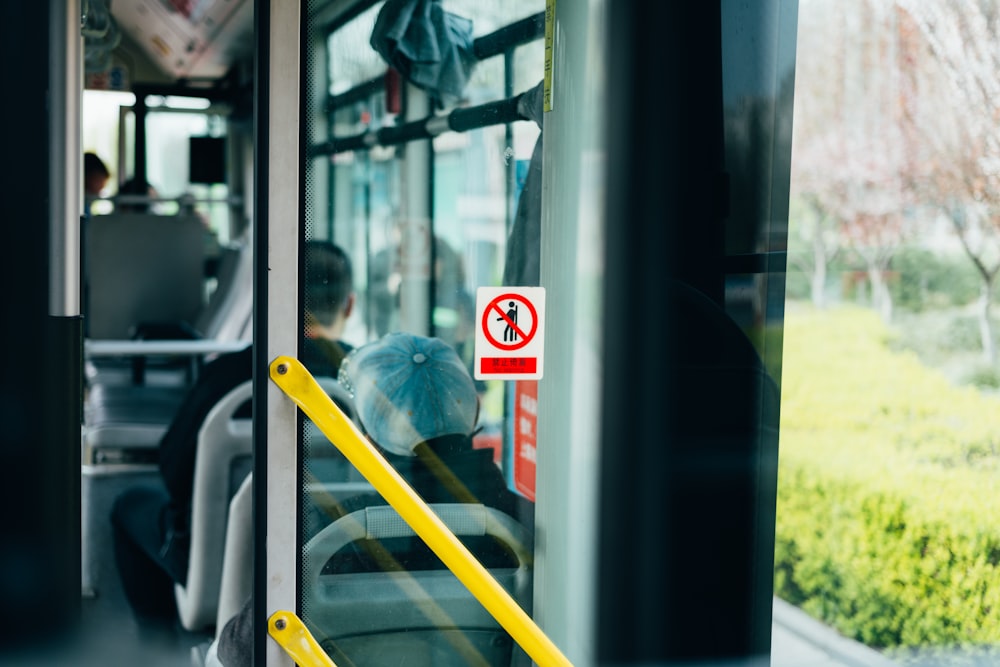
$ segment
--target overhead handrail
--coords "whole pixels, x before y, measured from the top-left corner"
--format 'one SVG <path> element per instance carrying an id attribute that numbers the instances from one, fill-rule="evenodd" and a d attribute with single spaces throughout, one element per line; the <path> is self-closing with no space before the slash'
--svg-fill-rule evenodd
<path id="1" fill-rule="evenodd" d="M 214 353 L 236 352 L 245 349 L 250 343 L 246 341 L 200 340 L 175 340 L 89 339 L 84 342 L 84 351 L 87 358 L 119 356 L 197 356 Z"/>
<path id="2" fill-rule="evenodd" d="M 530 657 L 541 667 L 572 667 L 570 662 L 529 616 L 365 437 L 358 428 L 340 409 L 299 361 L 289 356 L 279 356 L 270 363 L 270 378 L 312 421 L 372 485 Z"/>
<path id="3" fill-rule="evenodd" d="M 383 74 L 365 81 L 341 93 L 330 96 L 327 100 L 326 109 L 328 113 L 333 111 L 367 99 L 373 95 L 385 89 L 385 72 Z"/>
<path id="4" fill-rule="evenodd" d="M 474 39 L 472 51 L 477 60 L 481 61 L 503 53 L 509 50 L 542 38 L 544 36 L 545 12 L 543 11 L 500 28 L 493 32 Z M 362 82 L 344 91 L 327 97 L 326 110 L 330 112 L 363 100 L 384 89 L 385 83 L 385 74 L 380 75 Z"/>
<path id="5" fill-rule="evenodd" d="M 367 150 L 377 146 L 391 146 L 434 137 L 447 131 L 461 132 L 528 119 L 517 112 L 518 96 L 470 107 L 456 109 L 446 115 L 435 115 L 400 125 L 387 126 L 346 137 L 335 137 L 326 142 L 309 147 L 310 157 L 329 156 L 345 152 Z M 478 60 L 484 60 L 540 38 L 544 36 L 545 12 L 539 12 L 473 40 L 473 53 Z M 346 91 L 327 97 L 326 109 L 328 113 L 366 99 L 384 88 L 384 74 L 362 82 Z"/>
<path id="6" fill-rule="evenodd" d="M 432 138 L 448 131 L 461 132 L 528 119 L 519 112 L 518 104 L 523 93 L 506 99 L 494 101 L 471 107 L 457 108 L 445 115 L 432 115 L 426 118 L 398 125 L 387 126 L 346 137 L 334 137 L 328 141 L 312 146 L 309 152 L 311 157 L 327 156 L 350 151 L 368 150 L 376 146 L 392 146 L 416 140 Z"/>
<path id="7" fill-rule="evenodd" d="M 545 22 L 545 10 L 503 27 L 489 34 L 476 38 L 473 42 L 473 52 L 478 60 L 484 60 L 503 53 L 513 48 L 532 42 L 544 36 Z"/>
<path id="8" fill-rule="evenodd" d="M 188 204 L 211 203 L 237 205 L 243 203 L 243 198 L 237 194 L 225 197 L 197 197 L 186 194 L 174 197 L 165 197 L 136 194 L 111 194 L 104 196 L 88 196 L 86 200 L 90 202 L 101 201 L 108 201 L 120 204 L 139 204 L 176 203 L 182 205 Z"/>

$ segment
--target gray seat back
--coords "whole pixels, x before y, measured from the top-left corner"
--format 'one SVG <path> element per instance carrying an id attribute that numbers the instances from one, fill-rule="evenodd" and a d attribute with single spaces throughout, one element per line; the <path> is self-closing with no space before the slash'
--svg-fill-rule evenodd
<path id="1" fill-rule="evenodd" d="M 228 515 L 231 498 L 246 476 L 246 468 L 240 468 L 240 463 L 249 461 L 252 451 L 252 425 L 250 420 L 235 417 L 241 406 L 252 397 L 253 381 L 245 381 L 229 392 L 210 410 L 199 432 L 196 455 L 190 535 L 189 563 L 186 582 L 175 585 L 175 597 L 181 624 L 189 631 L 202 631 L 215 625 L 221 584 Z"/>
<path id="2" fill-rule="evenodd" d="M 228 341 L 235 340 L 249 340 L 249 328 L 246 324 L 252 320 L 253 300 L 253 249 L 251 233 L 249 227 L 245 234 L 224 251 L 219 270 L 217 287 L 197 321 L 197 329 L 205 339 Z"/>
<path id="3" fill-rule="evenodd" d="M 239 607 L 250 593 L 250 567 L 252 551 L 251 480 L 249 466 L 252 449 L 252 423 L 235 417 L 240 408 L 252 395 L 252 381 L 245 381 L 230 391 L 210 410 L 199 431 L 195 466 L 188 573 L 186 583 L 175 585 L 175 598 L 182 625 L 188 630 L 198 632 L 214 626 L 218 629 Z M 351 397 L 335 378 L 317 377 L 317 382 L 340 404 L 350 418 L 355 417 Z M 341 456 L 331 444 L 329 456 Z"/>
<path id="4" fill-rule="evenodd" d="M 88 218 L 84 234 L 86 251 L 87 299 L 86 311 L 90 337 L 96 339 L 128 339 L 136 325 L 149 322 L 183 322 L 193 324 L 203 306 L 205 247 L 206 230 L 201 219 L 195 216 L 165 216 L 137 213 L 118 213 Z"/>
<path id="5" fill-rule="evenodd" d="M 492 666 L 509 665 L 524 654 L 515 648 L 509 635 L 451 572 L 445 569 L 341 574 L 323 574 L 323 567 L 334 554 L 358 540 L 377 540 L 414 536 L 413 531 L 392 507 L 376 506 L 359 510 L 332 522 L 306 544 L 304 558 L 303 618 L 320 643 L 336 664 L 373 665 L 399 664 L 420 667 L 479 664 Z M 531 538 L 524 526 L 498 510 L 475 504 L 431 504 L 433 510 L 456 536 L 493 536 L 516 557 L 517 567 L 490 570 L 494 577 L 525 609 L 530 609 L 532 561 Z"/>

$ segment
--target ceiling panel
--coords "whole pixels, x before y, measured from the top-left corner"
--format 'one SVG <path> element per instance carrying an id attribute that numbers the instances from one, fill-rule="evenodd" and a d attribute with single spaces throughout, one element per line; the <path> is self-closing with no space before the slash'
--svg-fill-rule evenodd
<path id="1" fill-rule="evenodd" d="M 120 29 L 131 37 L 171 77 L 181 79 L 213 79 L 223 76 L 235 61 L 252 53 L 253 45 L 253 0 L 114 0 L 111 4 L 111 11 Z"/>

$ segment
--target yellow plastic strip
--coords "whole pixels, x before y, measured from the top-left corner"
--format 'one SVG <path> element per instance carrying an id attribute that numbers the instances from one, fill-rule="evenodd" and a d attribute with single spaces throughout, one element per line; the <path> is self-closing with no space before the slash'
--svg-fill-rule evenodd
<path id="1" fill-rule="evenodd" d="M 553 110 L 553 83 L 555 20 L 555 12 L 556 0 L 546 0 L 544 39 L 544 63 L 543 86 L 543 112 L 549 112 Z"/>
<path id="2" fill-rule="evenodd" d="M 298 360 L 282 355 L 270 364 L 270 377 L 363 475 L 521 647 L 541 667 L 573 667 L 569 661 L 508 593 L 489 573 L 343 413 Z"/>
<path id="3" fill-rule="evenodd" d="M 338 667 L 321 647 L 300 619 L 290 611 L 278 610 L 268 620 L 268 631 L 270 635 L 285 651 L 299 667 Z"/>

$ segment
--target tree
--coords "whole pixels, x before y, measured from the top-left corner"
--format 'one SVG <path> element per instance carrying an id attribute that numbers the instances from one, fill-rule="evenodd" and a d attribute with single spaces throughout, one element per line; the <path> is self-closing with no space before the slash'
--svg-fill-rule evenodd
<path id="1" fill-rule="evenodd" d="M 803 40 L 798 47 L 796 58 L 796 94 L 793 129 L 793 164 L 790 187 L 792 205 L 790 225 L 789 263 L 809 276 L 811 301 L 818 307 L 825 306 L 825 290 L 829 265 L 841 251 L 840 221 L 835 210 L 835 185 L 831 182 L 829 168 L 844 131 L 839 122 L 842 91 L 841 86 L 827 87 L 829 82 L 842 80 L 843 61 L 841 24 L 835 20 L 837 3 L 826 0 L 811 0 L 800 12 L 800 34 L 816 35 L 817 39 Z"/>
<path id="2" fill-rule="evenodd" d="M 927 203 L 947 217 L 981 280 L 978 314 L 984 356 L 991 367 L 998 361 L 991 316 L 992 293 L 1000 268 L 1000 135 L 997 124 L 1000 118 L 1000 9 L 995 2 L 958 0 L 896 0 L 905 18 L 900 31 L 908 79 L 904 88 L 903 132 L 914 138 L 910 145 L 920 146 L 912 161 L 913 187 Z"/>
<path id="3" fill-rule="evenodd" d="M 799 28 L 805 34 L 823 36 L 820 41 L 799 43 L 795 131 L 793 193 L 804 201 L 811 202 L 819 223 L 812 234 L 814 285 L 820 281 L 833 254 L 833 245 L 849 246 L 864 266 L 871 289 L 871 303 L 888 321 L 892 313 L 892 299 L 886 280 L 891 259 L 904 240 L 906 228 L 903 212 L 906 198 L 901 173 L 905 163 L 898 128 L 898 90 L 900 83 L 895 66 L 897 48 L 892 7 L 886 0 L 816 0 L 801 15 L 819 25 Z M 837 227 L 835 236 L 823 223 Z"/>
<path id="4" fill-rule="evenodd" d="M 810 299 L 818 309 L 826 306 L 826 288 L 829 264 L 840 254 L 841 246 L 836 221 L 828 215 L 817 194 L 807 191 L 799 194 L 797 198 L 791 202 L 791 211 L 796 223 L 790 232 L 796 234 L 789 242 L 788 262 L 801 272 L 809 276 Z"/>

